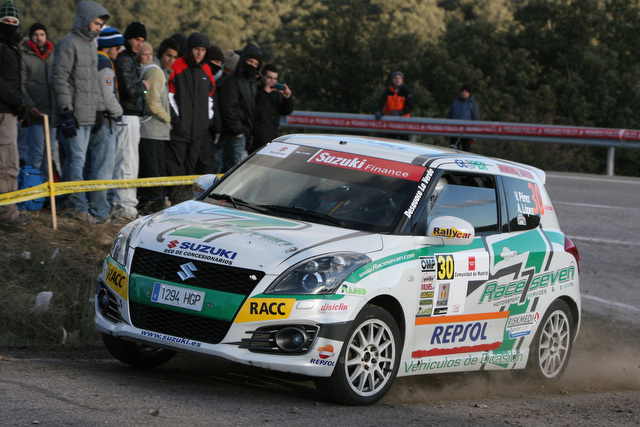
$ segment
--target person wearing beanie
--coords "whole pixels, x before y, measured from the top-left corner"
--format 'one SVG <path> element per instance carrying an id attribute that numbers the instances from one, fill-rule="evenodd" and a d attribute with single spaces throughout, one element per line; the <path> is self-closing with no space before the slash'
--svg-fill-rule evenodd
<path id="1" fill-rule="evenodd" d="M 62 171 L 62 181 L 83 181 L 89 142 L 92 130 L 101 126 L 102 118 L 97 112 L 102 109 L 102 96 L 98 84 L 98 61 L 95 40 L 109 17 L 109 12 L 102 6 L 92 0 L 82 0 L 77 4 L 76 12 L 71 31 L 55 45 L 51 79 L 53 87 L 55 105 L 60 113 L 60 125 L 58 129 L 64 148 L 66 156 Z M 95 211 L 90 207 L 85 193 L 73 193 L 68 196 L 64 208 L 68 208 L 68 212 L 63 212 L 79 220 L 93 224 L 100 221 L 95 215 Z"/>
<path id="2" fill-rule="evenodd" d="M 54 54 L 53 44 L 47 38 L 47 30 L 44 24 L 37 22 L 32 25 L 29 30 L 29 38 L 25 38 L 21 44 L 22 56 L 21 66 L 22 78 L 22 92 L 27 103 L 33 106 L 30 115 L 30 125 L 21 131 L 19 140 L 20 157 L 28 165 L 41 170 L 44 177 L 48 176 L 48 166 L 46 158 L 46 143 L 44 123 L 44 115 L 49 116 L 49 134 L 55 172 L 56 165 L 60 165 L 59 158 L 59 153 L 56 135 L 57 115 L 54 111 L 54 103 L 53 90 L 49 77 L 52 73 Z"/>
<path id="3" fill-rule="evenodd" d="M 262 63 L 262 51 L 255 45 L 249 42 L 243 49 L 237 65 L 232 73 L 223 79 L 219 87 L 219 95 L 222 126 L 220 138 L 222 163 L 222 172 L 226 172 L 242 160 L 253 126 L 255 103 L 257 88 L 258 71 Z"/>
<path id="4" fill-rule="evenodd" d="M 0 56 L 1 60 L 0 65 L 0 160 L 0 194 L 18 190 L 17 178 L 19 171 L 18 136 L 17 119 L 22 119 L 24 125 L 28 118 L 31 106 L 25 103 L 21 94 L 20 69 L 20 55 L 18 44 L 20 40 L 19 27 L 20 17 L 18 7 L 10 0 L 5 0 L 0 7 Z M 20 212 L 16 204 L 0 205 L 0 221 L 5 224 L 12 225 L 24 225 L 32 220 L 32 216 L 24 212 Z"/>
<path id="5" fill-rule="evenodd" d="M 471 93 L 471 86 L 465 83 L 460 88 L 458 97 L 451 103 L 447 116 L 448 119 L 465 120 L 480 120 L 480 115 L 479 108 Z M 450 140 L 450 146 L 453 148 L 459 149 L 470 152 L 473 141 L 474 139 L 458 137 L 452 137 Z"/>
<path id="6" fill-rule="evenodd" d="M 20 25 L 20 13 L 18 8 L 15 4 L 13 0 L 4 0 L 0 7 L 0 22 L 8 23 L 8 24 L 16 26 L 16 27 Z"/>
<path id="7" fill-rule="evenodd" d="M 392 83 L 384 91 L 379 101 L 377 109 L 375 113 L 375 119 L 380 120 L 384 115 L 409 117 L 414 108 L 414 102 L 412 93 L 408 86 L 404 85 L 404 73 L 397 71 L 391 74 Z M 389 135 L 389 137 L 399 139 L 407 138 L 399 134 L 397 135 Z"/>
<path id="8" fill-rule="evenodd" d="M 172 124 L 171 141 L 165 149 L 167 173 L 171 176 L 190 175 L 196 174 L 198 157 L 201 145 L 208 135 L 210 125 L 214 115 L 213 104 L 213 97 L 216 87 L 213 75 L 206 59 L 209 40 L 205 34 L 194 32 L 188 38 L 188 53 L 176 60 L 173 66 L 174 71 L 169 78 L 169 96 L 171 108 L 171 120 Z M 183 188 L 174 186 L 169 189 L 169 198 L 173 204 L 183 201 L 189 197 Z"/>
<path id="9" fill-rule="evenodd" d="M 224 54 L 223 67 L 223 74 L 219 77 L 217 81 L 218 83 L 235 69 L 241 56 L 232 49 L 227 49 Z"/>
<path id="10" fill-rule="evenodd" d="M 211 45 L 208 50 L 208 55 L 209 65 L 216 81 L 217 82 L 219 78 L 222 74 L 222 68 L 224 61 L 224 55 L 221 49 L 217 46 Z"/>
<path id="11" fill-rule="evenodd" d="M 198 160 L 197 172 L 205 174 L 218 171 L 216 159 L 219 146 L 216 144 L 218 140 L 221 128 L 221 124 L 218 101 L 218 92 L 214 90 L 213 99 L 213 104 L 214 116 L 206 140 L 201 144 L 201 148 Z M 217 46 L 211 45 L 208 50 L 208 63 L 217 86 L 220 78 L 223 74 L 222 67 L 224 59 L 224 55 L 221 49 Z"/>
<path id="12" fill-rule="evenodd" d="M 102 126 L 95 128 L 90 137 L 89 149 L 87 157 L 91 166 L 87 179 L 94 180 L 108 180 L 112 178 L 114 169 L 117 132 L 117 123 L 121 118 L 123 111 L 118 99 L 117 84 L 114 63 L 124 42 L 124 38 L 116 28 L 106 27 L 99 34 L 97 39 L 98 49 L 98 82 L 102 95 L 102 106 L 98 112 L 101 117 Z M 92 214 L 100 222 L 105 222 L 109 219 L 111 208 L 108 198 L 108 190 L 87 192 L 88 199 Z"/>
<path id="13" fill-rule="evenodd" d="M 136 55 L 147 37 L 146 27 L 143 23 L 136 21 L 129 24 L 124 33 L 124 43 L 125 49 L 120 53 L 115 61 L 115 67 L 118 84 L 120 102 L 124 111 L 122 121 L 123 126 L 118 126 L 118 131 L 116 155 L 116 164 L 113 179 L 134 179 L 138 178 L 139 164 L 140 119 L 145 113 L 144 95 L 149 90 L 149 83 L 144 80 L 140 81 Z M 113 212 L 113 217 L 118 219 L 131 220 L 138 216 L 137 205 L 137 189 L 133 188 L 115 189 L 112 194 Z"/>
<path id="14" fill-rule="evenodd" d="M 409 117 L 414 107 L 413 97 L 409 88 L 404 83 L 404 75 L 401 71 L 397 71 L 392 74 L 392 84 L 385 90 L 380 99 L 378 108 L 375 114 L 377 121 L 384 115 Z"/>

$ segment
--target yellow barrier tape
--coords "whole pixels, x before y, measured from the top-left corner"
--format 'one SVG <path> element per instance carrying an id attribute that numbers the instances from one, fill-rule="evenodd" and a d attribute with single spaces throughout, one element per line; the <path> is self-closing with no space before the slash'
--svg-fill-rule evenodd
<path id="1" fill-rule="evenodd" d="M 60 195 L 79 192 L 94 191 L 122 188 L 163 186 L 190 185 L 201 175 L 190 175 L 188 176 L 166 177 L 112 180 L 98 180 L 46 183 L 26 189 L 0 194 L 0 205 L 12 204 L 54 195 Z"/>

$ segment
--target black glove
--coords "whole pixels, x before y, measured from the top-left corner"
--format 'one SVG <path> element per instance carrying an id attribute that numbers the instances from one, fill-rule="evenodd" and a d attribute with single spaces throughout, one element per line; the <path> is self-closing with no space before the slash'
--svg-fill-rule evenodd
<path id="1" fill-rule="evenodd" d="M 74 115 L 74 110 L 71 110 L 61 114 L 61 122 L 60 129 L 63 135 L 68 138 L 72 138 L 77 136 L 77 130 L 79 127 L 76 119 Z"/>
<path id="2" fill-rule="evenodd" d="M 22 127 L 28 127 L 30 124 L 30 113 L 33 107 L 30 105 L 24 102 L 22 102 L 19 108 L 18 115 L 18 117 L 22 124 Z"/>
<path id="3" fill-rule="evenodd" d="M 402 111 L 400 110 L 394 110 L 390 112 L 390 115 L 393 116 L 401 116 Z"/>
<path id="4" fill-rule="evenodd" d="M 375 114 L 375 119 L 377 120 L 381 120 L 382 114 L 380 111 L 377 111 Z"/>
<path id="5" fill-rule="evenodd" d="M 104 122 L 104 112 L 100 111 L 99 110 L 96 114 L 96 118 L 95 123 L 91 131 L 92 134 L 94 134 L 100 131 L 100 130 L 103 126 Z"/>

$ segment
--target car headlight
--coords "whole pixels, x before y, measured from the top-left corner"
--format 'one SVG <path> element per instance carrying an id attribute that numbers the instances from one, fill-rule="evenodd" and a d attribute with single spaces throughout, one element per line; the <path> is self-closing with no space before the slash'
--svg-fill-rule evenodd
<path id="1" fill-rule="evenodd" d="M 269 286 L 264 294 L 327 294 L 334 293 L 348 276 L 356 270 L 370 262 L 370 258 L 363 254 L 347 252 L 348 253 L 335 253 L 312 258 L 299 263 L 289 269 Z"/>
<path id="2" fill-rule="evenodd" d="M 134 230 L 138 228 L 146 217 L 143 217 L 124 226 L 118 233 L 118 234 L 114 240 L 111 248 L 110 255 L 115 261 L 122 265 L 126 265 L 126 261 L 128 257 L 128 253 L 131 237 L 134 233 Z"/>

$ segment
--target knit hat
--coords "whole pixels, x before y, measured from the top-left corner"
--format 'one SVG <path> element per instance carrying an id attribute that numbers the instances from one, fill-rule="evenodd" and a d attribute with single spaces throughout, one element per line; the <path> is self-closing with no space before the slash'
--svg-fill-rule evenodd
<path id="1" fill-rule="evenodd" d="M 147 37 L 147 33 L 145 25 L 141 22 L 135 21 L 128 25 L 125 31 L 124 35 L 124 39 L 127 40 L 134 38 L 143 37 L 146 41 Z"/>
<path id="2" fill-rule="evenodd" d="M 470 94 L 472 91 L 472 89 L 470 84 L 463 84 L 460 89 L 460 92 L 465 91 L 469 92 Z"/>
<path id="3" fill-rule="evenodd" d="M 401 71 L 397 71 L 392 74 L 392 78 L 396 77 L 394 76 L 399 76 L 404 79 L 405 76 L 404 75 Z"/>
<path id="4" fill-rule="evenodd" d="M 20 20 L 20 13 L 18 8 L 12 0 L 5 0 L 0 7 L 0 21 L 5 18 L 14 18 L 18 21 L 18 25 Z"/>
<path id="5" fill-rule="evenodd" d="M 223 62 L 225 58 L 223 53 L 219 47 L 214 45 L 211 45 L 208 50 L 208 57 L 210 61 L 215 60 Z"/>
<path id="6" fill-rule="evenodd" d="M 112 27 L 105 27 L 100 33 L 98 37 L 98 48 L 105 48 L 124 45 L 125 40 L 118 30 Z"/>
<path id="7" fill-rule="evenodd" d="M 225 68 L 230 71 L 234 69 L 239 61 L 240 57 L 240 55 L 236 53 L 233 49 L 228 49 L 225 51 L 224 58 L 224 68 Z"/>
<path id="8" fill-rule="evenodd" d="M 38 30 L 43 30 L 45 33 L 46 34 L 48 33 L 47 29 L 45 25 L 39 22 L 35 22 L 30 28 L 29 33 L 29 38 L 31 38 L 34 32 Z"/>
<path id="9" fill-rule="evenodd" d="M 203 47 L 207 50 L 210 46 L 209 39 L 205 34 L 197 32 L 193 32 L 189 37 L 187 41 L 188 49 L 192 49 L 196 47 Z"/>

